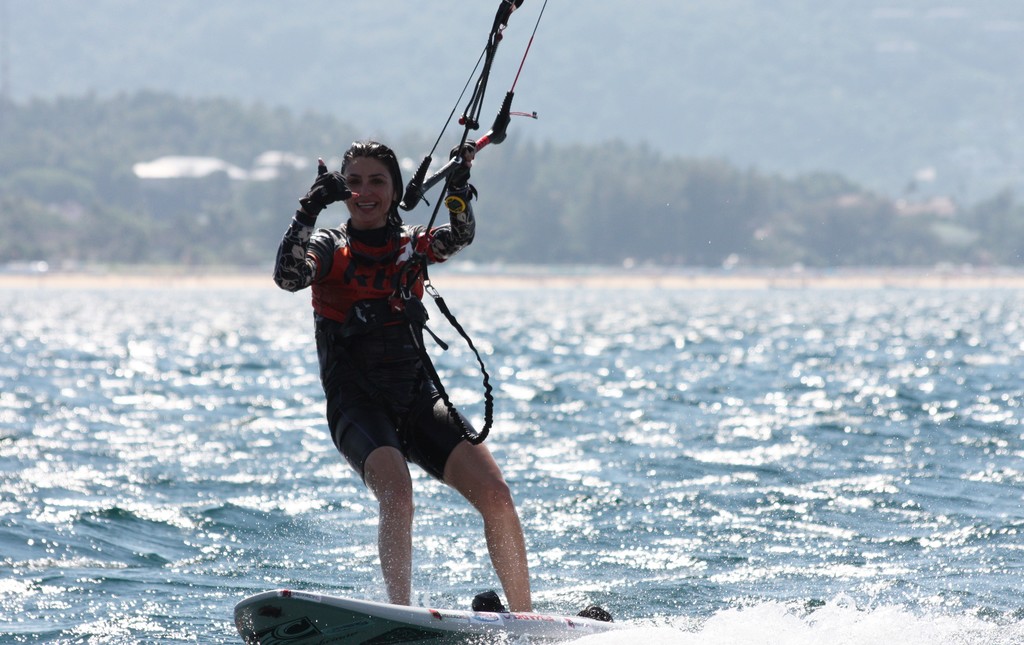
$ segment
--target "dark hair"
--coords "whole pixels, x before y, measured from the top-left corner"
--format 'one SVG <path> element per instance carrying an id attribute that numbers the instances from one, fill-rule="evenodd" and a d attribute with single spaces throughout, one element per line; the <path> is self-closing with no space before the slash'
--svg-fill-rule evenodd
<path id="1" fill-rule="evenodd" d="M 375 159 L 383 163 L 391 176 L 395 195 L 390 208 L 388 217 L 389 223 L 393 220 L 398 226 L 402 225 L 402 220 L 398 212 L 398 206 L 402 199 L 404 185 L 399 162 L 393 150 L 384 144 L 373 140 L 355 141 L 344 154 L 342 161 L 341 169 L 342 173 L 352 160 L 359 157 L 366 157 Z"/>

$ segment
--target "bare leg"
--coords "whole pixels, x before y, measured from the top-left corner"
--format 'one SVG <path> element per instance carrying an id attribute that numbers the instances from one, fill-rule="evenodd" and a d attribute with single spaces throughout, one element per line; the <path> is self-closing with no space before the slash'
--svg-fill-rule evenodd
<path id="1" fill-rule="evenodd" d="M 501 582 L 511 611 L 524 612 L 532 611 L 532 605 L 526 549 L 522 528 L 510 491 L 500 471 L 489 450 L 485 446 L 461 442 L 451 454 L 445 467 L 444 480 L 467 499 L 481 513 L 484 522 L 485 536 L 492 563 Z"/>
<path id="2" fill-rule="evenodd" d="M 365 463 L 365 482 L 379 502 L 378 550 L 385 584 L 390 603 L 409 606 L 411 599 L 412 557 L 412 526 L 414 510 L 411 479 L 405 459 L 397 449 L 390 447 L 381 447 L 371 453 Z"/>

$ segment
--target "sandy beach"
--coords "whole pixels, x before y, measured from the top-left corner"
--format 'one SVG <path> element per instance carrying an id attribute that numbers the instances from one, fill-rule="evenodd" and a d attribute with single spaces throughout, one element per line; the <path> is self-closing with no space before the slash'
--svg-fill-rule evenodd
<path id="1" fill-rule="evenodd" d="M 537 267 L 497 269 L 445 268 L 431 271 L 432 282 L 439 289 L 498 289 L 502 290 L 598 288 L 611 289 L 720 290 L 807 289 L 1024 289 L 1024 270 L 998 269 L 946 270 L 893 269 L 833 270 L 760 270 L 709 271 L 682 269 L 632 269 Z M 269 272 L 247 271 L 235 269 L 151 268 L 120 268 L 116 270 L 54 271 L 35 273 L 0 273 L 0 289 L 167 289 L 276 289 Z"/>

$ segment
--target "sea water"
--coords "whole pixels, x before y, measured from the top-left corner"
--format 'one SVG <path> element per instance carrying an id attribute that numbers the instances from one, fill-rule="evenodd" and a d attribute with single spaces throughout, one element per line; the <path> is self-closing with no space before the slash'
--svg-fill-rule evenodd
<path id="1" fill-rule="evenodd" d="M 581 643 L 817 644 L 1017 643 L 1024 640 L 1024 295 L 1014 290 L 793 289 L 777 290 L 453 289 L 437 285 L 482 352 L 496 394 L 496 419 L 488 441 L 517 499 L 528 543 L 536 610 L 571 614 L 591 602 L 605 606 L 629 631 L 583 639 Z M 334 449 L 325 427 L 307 293 L 198 284 L 195 288 L 15 288 L 0 291 L 0 643 L 235 643 L 232 606 L 248 594 L 285 587 L 385 601 L 376 552 L 377 505 Z M 487 556 L 479 518 L 456 494 L 414 468 L 417 510 L 415 529 L 415 600 L 418 604 L 466 608 L 475 592 L 499 587 Z M 483 410 L 482 380 L 471 352 L 434 309 L 430 325 L 452 348 L 434 357 L 455 401 L 479 426 Z"/>

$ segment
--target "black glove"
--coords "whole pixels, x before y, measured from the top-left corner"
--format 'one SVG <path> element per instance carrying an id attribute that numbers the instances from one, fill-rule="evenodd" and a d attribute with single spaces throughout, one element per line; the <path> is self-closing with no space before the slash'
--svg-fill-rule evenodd
<path id="1" fill-rule="evenodd" d="M 476 150 L 476 144 L 473 140 L 468 140 L 462 145 L 460 154 L 460 147 L 456 146 L 451 149 L 449 158 L 453 159 L 457 156 L 462 156 L 464 159 L 463 163 L 455 167 L 450 176 L 449 185 L 452 191 L 461 192 L 469 185 L 470 173 L 470 165 L 475 154 Z M 465 160 L 466 155 L 470 157 L 469 162 Z"/>
<path id="2" fill-rule="evenodd" d="M 328 172 L 325 162 L 320 159 L 318 167 L 318 176 L 307 194 L 299 200 L 304 211 L 309 215 L 316 216 L 329 204 L 346 200 L 354 194 L 348 188 L 344 178 L 340 171 Z"/>

